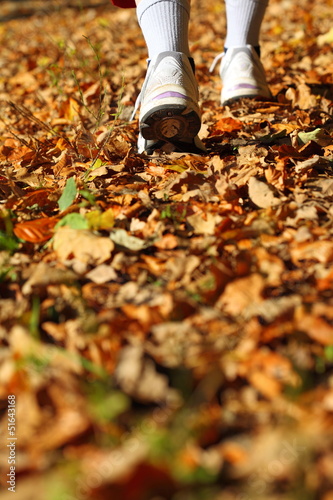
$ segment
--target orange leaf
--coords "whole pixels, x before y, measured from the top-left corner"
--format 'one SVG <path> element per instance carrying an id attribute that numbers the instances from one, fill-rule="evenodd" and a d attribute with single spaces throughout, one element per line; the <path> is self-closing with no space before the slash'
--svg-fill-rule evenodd
<path id="1" fill-rule="evenodd" d="M 24 222 L 16 224 L 13 231 L 16 236 L 21 239 L 25 241 L 34 243 L 38 243 L 46 241 L 52 237 L 53 233 L 53 229 L 56 223 L 57 223 L 57 219 L 53 217 L 43 218 Z"/>
<path id="2" fill-rule="evenodd" d="M 272 377 L 266 374 L 259 371 L 252 373 L 248 378 L 250 383 L 262 394 L 268 398 L 272 399 L 276 397 L 280 394 L 282 388 L 281 383 Z"/>
<path id="3" fill-rule="evenodd" d="M 324 264 L 327 264 L 333 261 L 333 242 L 328 240 L 318 240 L 316 241 L 297 242 L 291 245 L 290 252 L 292 260 L 294 264 L 299 265 L 304 261 L 309 261 L 320 262 Z"/>
<path id="4" fill-rule="evenodd" d="M 247 459 L 247 453 L 245 449 L 237 443 L 230 441 L 226 441 L 222 446 L 223 455 L 226 461 L 233 464 L 239 464 L 244 463 Z"/>
<path id="5" fill-rule="evenodd" d="M 159 240 L 155 242 L 155 246 L 160 249 L 163 250 L 170 250 L 176 248 L 178 245 L 178 241 L 177 237 L 173 234 L 169 233 L 167 233 Z"/>
<path id="6" fill-rule="evenodd" d="M 239 120 L 229 117 L 225 118 L 221 118 L 215 125 L 214 128 L 215 133 L 226 132 L 233 132 L 239 130 L 241 130 L 243 126 L 243 123 Z"/>
<path id="7" fill-rule="evenodd" d="M 318 342 L 324 345 L 329 346 L 333 344 L 333 327 L 326 321 L 323 318 L 314 316 L 307 314 L 298 321 L 297 326 L 300 330 L 305 332 L 309 337 Z"/>
<path id="8" fill-rule="evenodd" d="M 27 207 L 32 206 L 36 204 L 41 208 L 48 207 L 52 208 L 56 206 L 57 202 L 51 198 L 51 194 L 55 191 L 47 187 L 42 189 L 35 190 L 29 193 L 21 199 L 20 204 L 20 208 L 23 209 Z"/>

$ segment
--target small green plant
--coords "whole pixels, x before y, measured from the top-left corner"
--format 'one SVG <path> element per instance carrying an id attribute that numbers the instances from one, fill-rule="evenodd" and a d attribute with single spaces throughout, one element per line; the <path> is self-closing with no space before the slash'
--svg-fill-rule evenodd
<path id="1" fill-rule="evenodd" d="M 40 330 L 39 332 L 40 314 L 40 298 L 37 296 L 33 296 L 32 299 L 31 309 L 29 323 L 29 329 L 32 336 L 36 338 L 39 338 Z"/>
<path id="2" fill-rule="evenodd" d="M 2 250 L 6 250 L 12 252 L 13 252 L 18 249 L 19 245 L 19 243 L 15 236 L 6 234 L 2 231 L 0 231 L 0 251 Z"/>
<path id="3" fill-rule="evenodd" d="M 120 116 L 123 109 L 123 106 L 121 102 L 122 97 L 124 89 L 124 77 L 122 80 L 122 84 L 117 104 L 117 111 L 110 116 L 113 116 L 114 120 L 111 126 L 109 127 L 108 132 L 105 136 L 99 147 L 98 151 L 89 168 L 84 174 L 83 178 L 83 182 L 86 182 L 91 174 L 91 171 L 94 170 L 96 162 L 97 162 L 99 158 L 99 154 L 103 149 L 109 140 L 111 136 L 115 126 L 115 122 L 117 121 Z"/>
<path id="4" fill-rule="evenodd" d="M 130 400 L 124 393 L 110 388 L 107 384 L 100 380 L 96 380 L 93 384 L 91 384 L 88 392 L 90 411 L 99 423 L 106 423 L 115 419 L 130 407 Z"/>
<path id="5" fill-rule="evenodd" d="M 14 282 L 17 278 L 17 275 L 12 266 L 3 266 L 5 267 L 0 267 L 0 282 L 10 281 Z"/>
<path id="6" fill-rule="evenodd" d="M 161 219 L 167 219 L 167 218 L 171 219 L 173 215 L 172 211 L 172 207 L 169 203 L 169 205 L 165 205 L 167 206 L 162 210 L 161 215 L 160 214 Z"/>
<path id="7" fill-rule="evenodd" d="M 184 222 L 186 214 L 186 208 L 184 207 L 178 206 L 174 206 L 170 204 L 167 204 L 161 212 L 160 218 L 163 219 L 168 219 L 172 221 L 177 225 L 178 225 Z"/>
<path id="8" fill-rule="evenodd" d="M 88 221 L 86 220 L 84 216 L 78 213 L 68 213 L 70 214 L 66 214 L 56 225 L 55 227 L 56 231 L 59 227 L 65 226 L 69 226 L 70 228 L 79 230 L 80 229 L 88 229 L 89 227 Z"/>
<path id="9" fill-rule="evenodd" d="M 76 183 L 74 177 L 69 177 L 71 178 L 67 179 L 65 187 L 61 196 L 58 201 L 58 205 L 61 212 L 65 210 L 70 206 L 71 206 L 75 199 L 77 195 L 77 190 Z"/>
<path id="10" fill-rule="evenodd" d="M 331 363 L 333 362 L 333 345 L 328 345 L 330 346 L 326 346 L 324 350 L 325 356 L 327 361 Z"/>
<path id="11" fill-rule="evenodd" d="M 329 346 L 325 346 L 322 356 L 317 356 L 315 360 L 315 364 L 316 372 L 319 373 L 325 373 L 327 369 L 327 365 L 329 365 L 333 363 L 333 345 L 327 345 Z"/>
<path id="12" fill-rule="evenodd" d="M 92 51 L 96 60 L 97 64 L 99 83 L 100 88 L 99 97 L 99 104 L 97 112 L 96 112 L 89 107 L 85 99 L 83 91 L 78 78 L 77 77 L 75 70 L 72 70 L 72 76 L 78 88 L 81 103 L 88 113 L 93 118 L 95 122 L 94 129 L 98 129 L 107 111 L 106 108 L 106 99 L 107 91 L 104 84 L 104 79 L 105 75 L 103 73 L 101 63 L 101 50 L 100 45 L 94 45 L 91 41 L 89 37 L 84 36 L 84 37 Z"/>
<path id="13" fill-rule="evenodd" d="M 51 86 L 56 88 L 60 94 L 64 94 L 62 87 L 60 83 L 62 75 L 63 70 L 60 67 L 58 63 L 53 63 L 48 65 L 45 69 L 49 76 L 51 81 Z M 44 66 L 43 61 L 40 61 L 40 65 Z"/>
<path id="14" fill-rule="evenodd" d="M 19 248 L 19 242 L 13 233 L 13 227 L 12 218 L 13 214 L 8 210 L 4 209 L 0 211 L 0 218 L 3 222 L 4 230 L 0 230 L 0 251 L 4 250 L 6 251 L 13 252 Z"/>
<path id="15" fill-rule="evenodd" d="M 87 204 L 91 204 L 89 205 L 94 206 L 96 205 L 96 199 L 94 194 L 88 189 L 82 189 L 84 190 L 79 190 L 79 194 L 83 197 L 85 201 L 80 204 L 83 206 L 87 206 Z"/>

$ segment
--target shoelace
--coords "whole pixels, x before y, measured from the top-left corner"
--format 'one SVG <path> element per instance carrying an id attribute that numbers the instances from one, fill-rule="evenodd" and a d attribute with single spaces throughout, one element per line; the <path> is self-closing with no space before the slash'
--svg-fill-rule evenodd
<path id="1" fill-rule="evenodd" d="M 225 54 L 225 52 L 222 52 L 216 56 L 213 61 L 209 69 L 209 71 L 211 74 L 214 70 L 218 62 L 221 61 Z"/>

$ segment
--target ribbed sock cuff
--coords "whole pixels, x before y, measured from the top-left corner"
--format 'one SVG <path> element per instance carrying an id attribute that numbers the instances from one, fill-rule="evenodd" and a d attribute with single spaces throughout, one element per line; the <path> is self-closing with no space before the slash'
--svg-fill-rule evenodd
<path id="1" fill-rule="evenodd" d="M 182 52 L 189 56 L 188 28 L 190 12 L 190 4 L 188 0 L 142 0 L 137 8 L 137 15 L 140 26 L 145 39 L 148 50 L 149 58 L 153 58 L 159 53 L 166 51 L 173 51 Z"/>
<path id="2" fill-rule="evenodd" d="M 225 44 L 228 47 L 247 45 L 258 46 L 259 44 L 259 40 L 260 30 L 264 15 L 268 4 L 268 0 L 225 0 L 227 23 L 227 34 Z"/>
<path id="3" fill-rule="evenodd" d="M 187 0 L 142 0 L 139 4 L 136 9 L 138 21 L 141 26 L 141 20 L 142 16 L 147 9 L 149 9 L 158 4 L 165 3 L 173 3 L 178 5 L 183 8 L 184 8 L 188 15 L 189 17 L 190 13 L 190 2 Z M 168 20 L 164 19 L 164 23 Z"/>

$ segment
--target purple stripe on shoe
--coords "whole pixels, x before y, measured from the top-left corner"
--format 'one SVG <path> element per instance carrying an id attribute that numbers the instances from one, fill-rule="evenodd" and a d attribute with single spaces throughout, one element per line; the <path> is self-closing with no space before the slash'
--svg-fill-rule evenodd
<path id="1" fill-rule="evenodd" d="M 258 86 L 245 83 L 241 84 L 238 84 L 233 87 L 229 88 L 228 91 L 231 91 L 241 89 L 246 89 L 259 90 Z"/>
<path id="2" fill-rule="evenodd" d="M 172 91 L 167 91 L 155 97 L 153 100 L 161 99 L 169 97 L 181 98 L 185 99 L 189 99 L 189 97 L 180 93 Z"/>

